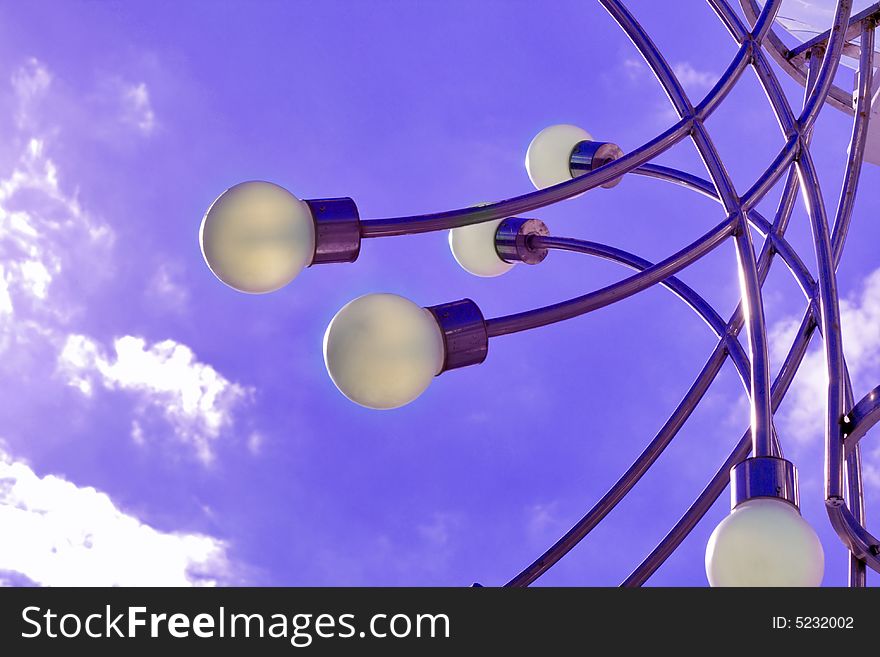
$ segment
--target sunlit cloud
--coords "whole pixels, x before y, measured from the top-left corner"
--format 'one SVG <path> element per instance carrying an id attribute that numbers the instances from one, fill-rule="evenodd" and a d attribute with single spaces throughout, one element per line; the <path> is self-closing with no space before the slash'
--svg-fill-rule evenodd
<path id="1" fill-rule="evenodd" d="M 880 383 L 880 318 L 880 268 L 866 277 L 857 293 L 840 300 L 841 320 L 845 355 L 857 398 Z M 785 429 L 783 440 L 802 445 L 817 444 L 822 440 L 826 400 L 827 374 L 819 336 L 813 347 L 806 355 L 778 415 Z M 788 318 L 777 323 L 770 330 L 771 349 L 773 360 L 780 364 L 789 348 L 800 323 L 800 318 Z M 863 448 L 865 480 L 873 485 L 880 486 L 880 447 L 866 442 Z"/>
<path id="2" fill-rule="evenodd" d="M 53 586 L 169 586 L 210 585 L 228 582 L 230 570 L 224 542 L 203 534 L 163 532 L 141 522 L 118 508 L 107 495 L 91 487 L 81 487 L 54 475 L 39 476 L 26 463 L 14 460 L 0 447 L 0 528 L 4 537 L 0 544 L 0 585 L 17 585 L 25 583 Z"/>
<path id="3" fill-rule="evenodd" d="M 58 358 L 59 372 L 69 384 L 90 397 L 98 384 L 106 389 L 125 391 L 135 397 L 141 410 L 132 430 L 132 437 L 137 442 L 146 442 L 144 419 L 157 414 L 163 417 L 179 440 L 191 447 L 202 462 L 208 465 L 214 458 L 214 444 L 233 424 L 234 410 L 251 396 L 254 390 L 228 380 L 209 365 L 199 362 L 190 348 L 171 339 L 149 345 L 141 337 L 125 336 L 114 341 L 114 355 L 110 356 L 94 340 L 82 335 L 70 335 Z"/>
<path id="4" fill-rule="evenodd" d="M 119 83 L 119 91 L 123 122 L 135 128 L 146 136 L 156 128 L 156 116 L 151 103 L 149 89 L 145 83 L 141 82 L 135 84 Z"/>

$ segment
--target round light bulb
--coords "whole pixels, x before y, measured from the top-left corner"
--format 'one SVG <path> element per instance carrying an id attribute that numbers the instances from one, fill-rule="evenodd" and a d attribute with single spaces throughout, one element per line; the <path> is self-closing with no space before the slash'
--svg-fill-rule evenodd
<path id="1" fill-rule="evenodd" d="M 515 264 L 507 262 L 500 257 L 496 249 L 496 232 L 503 219 L 450 229 L 448 237 L 450 248 L 455 259 L 461 267 L 470 273 L 482 277 L 494 277 L 503 274 L 511 269 Z"/>
<path id="2" fill-rule="evenodd" d="M 582 141 L 592 141 L 592 135 L 580 127 L 568 124 L 560 124 L 546 127 L 534 137 L 527 150 L 525 164 L 530 180 L 537 189 L 549 187 L 572 179 L 570 167 L 571 155 L 576 145 Z"/>
<path id="3" fill-rule="evenodd" d="M 280 186 L 268 182 L 252 181 L 236 185 L 223 192 L 212 204 L 203 218 L 200 231 L 200 243 L 203 255 L 210 269 L 222 282 L 239 291 L 257 294 L 272 292 L 288 284 L 312 261 L 315 248 L 315 223 L 308 205 Z"/>
<path id="4" fill-rule="evenodd" d="M 785 501 L 771 498 L 755 498 L 739 504 L 713 531 L 706 548 L 705 567 L 710 585 L 714 587 L 743 587 L 778 586 L 815 587 L 821 584 L 824 571 L 824 553 L 818 537 L 812 527 L 801 516 L 796 507 Z"/>
<path id="5" fill-rule="evenodd" d="M 396 294 L 379 293 L 362 296 L 346 304 L 331 320 L 324 337 L 324 359 L 330 377 L 341 393 L 358 404 L 375 409 L 392 409 L 408 404 L 422 394 L 442 368 L 445 355 L 443 335 L 431 312 Z"/>

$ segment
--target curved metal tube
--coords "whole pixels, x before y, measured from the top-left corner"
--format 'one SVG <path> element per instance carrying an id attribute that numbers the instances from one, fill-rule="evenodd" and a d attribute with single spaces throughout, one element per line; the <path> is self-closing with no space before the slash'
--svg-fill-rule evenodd
<path id="1" fill-rule="evenodd" d="M 847 415 L 844 421 L 843 429 L 845 434 L 844 447 L 847 455 L 852 454 L 857 448 L 859 442 L 872 427 L 880 421 L 880 386 L 877 386 L 857 403 Z"/>
<path id="2" fill-rule="evenodd" d="M 774 249 L 779 254 L 807 298 L 812 298 L 815 283 L 809 271 L 797 253 L 779 232 L 773 230 L 773 225 L 769 222 L 756 210 L 748 210 L 749 222 L 765 237 L 770 236 Z M 648 163 L 636 169 L 630 173 L 677 184 L 719 202 L 717 194 L 709 181 L 683 171 L 669 167 Z"/>
<path id="3" fill-rule="evenodd" d="M 505 586 L 512 587 L 524 587 L 532 583 L 574 547 L 621 501 L 660 456 L 702 398 L 717 375 L 727 356 L 730 355 L 745 387 L 749 379 L 749 365 L 747 356 L 738 340 L 727 333 L 727 326 L 710 305 L 688 286 L 673 277 L 660 283 L 684 301 L 707 323 L 719 339 L 719 343 L 697 379 L 666 424 L 625 473 L 591 510 L 554 545 Z M 536 248 L 561 249 L 608 259 L 635 269 L 644 270 L 651 266 L 650 262 L 621 250 L 586 241 L 549 237 L 534 237 L 531 241 Z"/>
<path id="4" fill-rule="evenodd" d="M 551 249 L 589 255 L 618 263 L 637 271 L 643 271 L 652 267 L 654 263 L 622 249 L 590 241 L 563 237 L 531 235 L 528 242 L 530 249 Z M 659 284 L 671 291 L 689 306 L 712 330 L 719 339 L 725 338 L 726 324 L 711 305 L 689 286 L 676 277 L 670 277 L 659 282 Z M 746 354 L 740 347 L 739 352 L 744 359 Z"/>
<path id="5" fill-rule="evenodd" d="M 816 119 L 821 108 L 824 104 L 833 83 L 834 77 L 838 67 L 845 39 L 852 7 L 852 0 L 838 0 L 834 18 L 826 48 L 816 83 L 807 100 L 797 122 L 802 132 L 809 129 Z"/>
<path id="6" fill-rule="evenodd" d="M 662 451 L 701 398 L 726 356 L 725 342 L 721 340 L 694 385 L 668 422 L 642 455 L 597 505 L 554 546 L 509 584 L 523 586 L 530 583 L 544 572 L 595 526 L 628 491 L 641 475 L 640 468 L 659 445 Z M 807 143 L 812 123 L 824 100 L 813 84 L 808 84 L 807 102 L 801 116 L 806 120 L 799 129 L 774 74 L 769 68 L 760 48 L 755 48 L 753 63 L 764 86 L 781 126 L 789 141 L 765 173 L 743 200 L 742 206 L 757 202 L 775 183 L 791 161 L 795 160 Z M 746 435 L 707 488 L 672 531 L 627 581 L 627 585 L 640 584 L 659 566 L 692 528 L 727 485 L 729 464 L 745 456 L 749 442 Z M 747 218 L 764 230 L 767 240 L 756 263 L 752 249 L 752 261 L 755 265 L 754 279 L 760 284 L 766 276 L 774 251 L 790 251 L 791 261 L 786 261 L 793 273 L 806 268 L 782 236 L 789 221 L 798 179 L 790 169 L 773 224 L 741 212 L 740 220 Z M 708 181 L 683 179 L 686 174 L 654 165 L 646 165 L 639 173 L 676 182 L 743 210 L 698 117 L 693 122 L 694 138 L 709 169 L 720 192 L 715 195 L 705 188 Z M 779 404 L 804 354 L 815 324 L 815 306 L 812 302 L 803 320 L 801 329 L 772 388 L 772 410 Z M 643 52 L 680 114 L 692 113 L 693 109 L 665 62 Z M 870 536 L 845 508 L 831 518 L 835 525 L 850 526 L 846 534 L 853 536 L 853 551 L 856 555 L 870 557 L 873 549 Z M 744 40 L 736 19 L 723 0 L 709 0 L 732 34 L 741 44 Z M 743 45 L 751 47 L 751 40 L 759 41 L 767 33 L 771 34 L 769 12 L 778 9 L 778 0 L 766 8 L 755 32 Z M 832 259 L 836 265 L 848 224 L 836 220 Z M 853 191 L 841 195 L 841 204 L 850 206 L 849 210 L 837 213 L 848 220 L 858 176 L 855 170 L 852 183 L 845 179 L 844 189 Z M 822 296 L 821 290 L 817 292 L 811 277 L 794 274 L 809 297 Z M 826 55 L 819 76 L 826 88 L 836 63 Z M 733 84 L 722 77 L 713 89 L 725 94 Z M 623 9 L 613 0 L 602 3 L 608 8 Z M 740 62 L 734 61 L 728 71 L 740 71 Z M 635 43 L 654 45 L 643 35 Z M 812 79 L 807 82 L 815 82 L 817 67 L 811 65 Z M 838 6 L 838 18 L 849 9 Z M 737 312 L 728 326 L 736 326 Z M 822 198 L 817 185 L 813 195 Z M 737 56 L 746 59 L 742 47 Z M 860 480 L 856 477 L 852 482 L 860 486 Z M 738 329 L 734 328 L 728 335 L 735 335 Z M 715 107 L 708 102 L 708 112 Z M 854 135 L 861 131 L 854 125 Z"/>
<path id="7" fill-rule="evenodd" d="M 725 344 L 720 341 L 703 370 L 683 400 L 649 446 L 611 490 L 565 536 L 510 582 L 507 586 L 527 586 L 559 560 L 591 530 L 620 500 L 633 486 L 645 471 L 641 468 L 653 462 L 656 450 L 662 451 L 677 432 L 703 396 L 720 369 L 726 357 Z M 769 233 L 770 237 L 783 235 L 788 224 L 797 187 L 793 171 L 790 171 L 786 186 Z M 775 253 L 771 239 L 767 239 L 758 260 L 757 270 L 761 281 L 766 278 Z M 743 315 L 739 306 L 728 323 L 728 334 L 735 337 L 742 326 Z M 665 168 L 654 165 L 648 165 L 655 173 Z M 774 453 L 781 456 L 781 452 L 774 441 Z M 689 181 L 676 180 L 681 184 L 688 186 Z M 696 184 L 693 188 L 700 192 L 702 185 Z"/>
<path id="8" fill-rule="evenodd" d="M 755 456 L 772 454 L 773 437 L 770 395 L 769 355 L 766 340 L 766 332 L 762 297 L 754 250 L 746 216 L 732 183 L 701 120 L 695 117 L 691 135 L 728 215 L 736 218 L 737 228 L 735 235 L 736 250 L 739 263 L 743 304 L 748 332 L 752 370 L 750 393 L 754 447 Z M 677 78 L 653 42 L 626 8 L 617 0 L 599 0 L 637 48 L 656 76 L 681 117 L 693 116 L 693 108 Z M 756 41 L 760 42 L 760 32 L 778 8 L 779 0 L 775 0 L 766 6 L 758 22 Z"/>
<path id="9" fill-rule="evenodd" d="M 768 45 L 768 50 L 773 58 L 782 69 L 800 85 L 806 87 L 808 76 L 807 72 L 788 59 L 789 50 L 771 28 L 766 34 L 762 42 Z M 836 86 L 832 86 L 829 91 L 827 102 L 839 110 L 847 114 L 853 115 L 852 100 L 852 94 Z M 760 8 L 755 0 L 740 0 L 740 4 L 747 19 L 752 25 L 756 23 Z"/>
<path id="10" fill-rule="evenodd" d="M 680 121 L 653 139 L 618 159 L 580 176 L 553 186 L 508 199 L 485 205 L 429 214 L 383 219 L 362 220 L 361 225 L 361 237 L 366 238 L 395 236 L 443 230 L 510 217 L 553 204 L 602 185 L 621 176 L 652 159 L 680 141 L 688 135 L 693 124 L 689 117 Z"/>
<path id="11" fill-rule="evenodd" d="M 847 504 L 850 508 L 855 521 L 864 526 L 865 510 L 861 473 L 861 449 L 856 445 L 856 449 L 846 455 L 846 464 Z M 866 587 L 866 562 L 850 552 L 848 565 L 849 587 Z M 854 408 L 854 397 L 851 377 L 847 366 L 845 367 L 846 375 L 845 388 L 846 408 Z M 850 417 L 844 416 L 844 440 L 846 437 L 846 423 Z"/>
<path id="12" fill-rule="evenodd" d="M 729 484 L 731 467 L 748 456 L 751 445 L 750 434 L 748 429 L 731 453 L 701 493 L 677 523 L 655 548 L 620 586 L 627 587 L 641 586 L 665 561 L 693 529 Z M 787 391 L 807 350 L 809 339 L 815 327 L 813 314 L 809 309 L 802 322 L 793 345 L 773 384 L 771 401 L 774 410 L 778 407 Z"/>
<path id="13" fill-rule="evenodd" d="M 685 138 L 692 130 L 694 117 L 704 121 L 727 95 L 745 70 L 753 53 L 751 41 L 743 44 L 723 77 L 709 91 L 695 110 L 687 100 L 687 116 L 655 138 L 620 158 L 589 173 L 551 187 L 486 205 L 436 213 L 391 218 L 362 220 L 361 225 L 361 238 L 384 237 L 443 230 L 510 217 L 544 207 L 582 193 L 616 179 L 651 160 Z M 670 81 L 675 78 L 667 65 L 666 72 Z M 676 96 L 677 102 L 686 97 L 678 84 L 682 96 Z"/>
<path id="14" fill-rule="evenodd" d="M 654 438 L 618 480 L 588 512 L 561 538 L 538 558 L 505 585 L 509 587 L 527 587 L 562 558 L 595 528 L 616 506 L 638 482 L 672 441 L 708 390 L 720 371 L 728 354 L 727 349 L 728 339 L 719 342 L 697 378 L 669 418 Z"/>
<path id="15" fill-rule="evenodd" d="M 523 312 L 486 320 L 487 331 L 490 338 L 536 328 L 572 318 L 603 307 L 633 295 L 671 276 L 708 253 L 733 233 L 734 223 L 728 218 L 696 241 L 667 258 L 644 270 L 627 278 L 593 292 L 562 302 Z"/>
<path id="16" fill-rule="evenodd" d="M 846 169 L 836 212 L 832 240 L 832 257 L 836 269 L 840 261 L 851 221 L 863 160 L 872 105 L 873 69 L 873 58 L 875 39 L 875 22 L 869 19 L 863 23 L 860 42 L 861 53 L 860 57 L 858 91 L 859 95 L 856 107 Z"/>
<path id="17" fill-rule="evenodd" d="M 825 486 L 826 500 L 833 504 L 843 503 L 843 450 L 840 438 L 841 422 L 845 409 L 843 378 L 843 357 L 837 287 L 833 263 L 829 227 L 817 175 L 809 150 L 804 148 L 797 164 L 800 176 L 802 189 L 808 204 L 808 213 L 812 230 L 819 274 L 817 289 L 828 379 L 828 399 L 825 422 L 826 441 Z"/>
<path id="18" fill-rule="evenodd" d="M 725 464 L 699 498 L 684 515 L 679 522 L 626 581 L 624 585 L 640 585 L 658 568 L 693 528 L 725 488 L 728 481 L 727 466 L 731 461 L 741 457 L 746 445 L 745 436 Z M 792 346 L 774 385 L 774 393 L 778 389 L 783 396 L 789 384 L 777 388 L 775 384 L 791 380 L 804 354 L 814 326 L 815 305 L 811 303 L 802 322 L 801 329 Z M 774 221 L 775 229 L 784 233 L 790 218 L 798 182 L 795 172 L 790 169 Z M 780 94 L 781 102 L 772 98 L 778 90 L 778 84 L 772 84 L 776 77 L 766 65 L 761 49 L 756 48 L 756 70 L 763 63 L 764 76 L 759 69 L 759 76 L 778 116 L 788 107 L 786 98 Z M 768 245 L 767 241 L 759 259 L 759 273 L 765 261 L 768 266 L 772 261 L 772 252 L 767 249 Z M 808 96 L 815 82 L 816 67 L 811 67 L 811 74 L 806 82 L 806 93 Z M 809 142 L 810 130 L 802 136 L 805 143 Z M 784 126 L 787 122 L 780 116 L 780 125 Z M 719 0 L 718 4 L 726 4 Z"/>
<path id="19" fill-rule="evenodd" d="M 702 517 L 727 484 L 726 474 L 723 467 L 703 493 L 673 529 L 627 580 L 624 585 L 637 585 L 642 583 L 659 567 Z M 794 342 L 778 379 L 793 377 L 805 351 L 812 329 L 815 306 L 812 302 L 802 322 L 801 330 Z M 783 95 L 774 100 L 779 84 L 769 84 L 775 80 L 775 75 L 766 64 L 761 49 L 756 49 L 756 70 L 775 111 L 780 118 L 781 126 L 785 123 L 783 115 L 786 109 L 791 112 Z M 832 513 L 832 523 L 854 553 L 871 552 L 869 536 L 860 535 L 861 543 L 849 538 L 860 529 L 866 534 L 861 526 L 852 527 L 843 513 Z M 793 201 L 790 191 L 796 183 L 796 177 L 790 172 L 777 214 L 778 220 L 785 204 Z M 837 229 L 845 224 L 836 222 L 835 233 L 832 237 L 832 251 L 839 256 L 845 232 Z M 808 98 L 815 79 L 816 67 L 810 66 L 811 74 L 806 82 L 806 90 Z M 810 134 L 807 130 L 801 139 L 807 146 Z M 736 458 L 736 449 L 730 459 Z M 790 206 L 785 216 L 790 216 Z M 854 136 L 858 133 L 854 128 Z"/>

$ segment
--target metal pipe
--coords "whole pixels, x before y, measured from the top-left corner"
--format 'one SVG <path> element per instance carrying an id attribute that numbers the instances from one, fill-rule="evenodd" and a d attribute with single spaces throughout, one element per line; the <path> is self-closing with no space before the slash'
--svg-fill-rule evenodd
<path id="1" fill-rule="evenodd" d="M 861 53 L 859 62 L 858 85 L 858 97 L 844 178 L 836 212 L 832 238 L 832 256 L 835 268 L 839 265 L 851 221 L 863 160 L 872 105 L 873 71 L 873 59 L 876 23 L 872 20 L 866 20 L 862 25 L 860 43 Z"/>
<path id="2" fill-rule="evenodd" d="M 624 583 L 624 586 L 639 586 L 645 582 L 688 535 L 726 487 L 729 480 L 729 466 L 747 456 L 748 431 L 703 492 L 673 528 Z M 773 385 L 772 403 L 778 406 L 789 386 L 806 351 L 810 337 L 816 327 L 817 306 L 811 301 L 802 320 L 799 331 Z M 796 172 L 793 167 L 789 171 L 777 209 L 771 234 L 784 234 L 790 220 L 798 184 Z M 766 74 L 759 76 L 769 97 L 775 93 L 772 89 L 778 89 L 778 84 L 774 85 L 775 75 L 766 64 L 760 49 L 756 49 L 756 69 L 761 65 Z M 772 263 L 773 251 L 771 242 L 767 240 L 758 259 L 758 269 L 762 282 L 766 276 Z M 778 116 L 787 112 L 791 117 L 791 111 L 786 98 L 782 96 L 771 104 Z M 814 66 L 811 74 L 806 81 L 805 100 L 815 84 L 818 68 Z M 807 130 L 803 136 L 803 141 L 808 145 L 812 130 Z M 781 127 L 786 122 L 779 118 Z"/>
<path id="3" fill-rule="evenodd" d="M 782 232 L 774 231 L 773 225 L 758 212 L 753 209 L 748 211 L 749 223 L 765 237 L 771 236 L 773 247 L 782 258 L 797 283 L 808 299 L 812 298 L 815 283 L 809 271 L 797 253 L 785 239 Z M 701 194 L 715 201 L 719 201 L 716 191 L 710 182 L 695 175 L 666 166 L 648 163 L 632 171 L 633 174 L 674 183 Z M 797 186 L 796 178 L 786 185 L 791 185 L 792 191 L 787 195 L 783 193 L 783 197 L 790 204 L 785 216 L 789 217 Z"/>
<path id="4" fill-rule="evenodd" d="M 762 43 L 766 45 L 770 55 L 785 72 L 800 85 L 806 87 L 808 75 L 806 70 L 798 62 L 788 59 L 789 49 L 771 28 L 765 33 Z M 851 93 L 834 85 L 830 88 L 826 103 L 849 115 L 853 115 L 852 98 Z M 755 0 L 740 0 L 740 4 L 747 19 L 751 24 L 755 24 L 760 8 Z"/>
<path id="5" fill-rule="evenodd" d="M 808 130 L 815 121 L 821 108 L 824 104 L 833 83 L 834 76 L 837 70 L 844 43 L 852 7 L 852 0 L 838 0 L 835 15 L 816 83 L 808 97 L 803 109 L 797 121 L 801 131 Z"/>
<path id="6" fill-rule="evenodd" d="M 524 587 L 530 585 L 564 556 L 595 528 L 631 490 L 668 446 L 702 399 L 727 358 L 726 341 L 720 341 L 695 381 L 664 425 L 629 468 L 593 507 L 562 537 L 542 555 L 505 585 L 509 587 Z"/>
<path id="7" fill-rule="evenodd" d="M 730 468 L 748 456 L 751 441 L 748 430 L 705 488 L 677 523 L 650 554 L 643 561 L 624 581 L 620 586 L 627 587 L 641 586 L 665 561 L 693 529 L 726 488 L 730 480 Z M 795 341 L 773 384 L 771 402 L 774 411 L 778 407 L 784 397 L 805 354 L 815 325 L 812 312 L 808 310 L 801 324 Z"/>
<path id="8" fill-rule="evenodd" d="M 729 218 L 725 220 L 693 243 L 647 269 L 615 283 L 590 293 L 562 302 L 523 312 L 495 318 L 487 320 L 487 329 L 490 338 L 536 328 L 572 318 L 603 307 L 633 295 L 673 275 L 707 254 L 733 233 L 734 224 Z"/>

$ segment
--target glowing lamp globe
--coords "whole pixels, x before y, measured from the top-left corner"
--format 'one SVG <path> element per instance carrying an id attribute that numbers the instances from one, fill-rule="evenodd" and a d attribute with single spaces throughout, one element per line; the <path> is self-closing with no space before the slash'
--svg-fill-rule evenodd
<path id="1" fill-rule="evenodd" d="M 312 260 L 315 248 L 315 232 L 314 221 L 308 205 L 280 186 L 268 182 L 252 181 L 236 185 L 223 192 L 212 204 L 203 218 L 200 230 L 200 245 L 206 262 L 213 273 L 224 283 L 241 292 L 260 294 L 275 291 L 291 282 Z"/>
<path id="2" fill-rule="evenodd" d="M 525 164 L 530 180 L 537 189 L 549 187 L 572 179 L 570 166 L 572 153 L 576 145 L 583 141 L 593 141 L 592 135 L 580 127 L 568 124 L 560 124 L 546 127 L 534 137 L 527 150 Z"/>
<path id="3" fill-rule="evenodd" d="M 814 530 L 801 516 L 796 507 L 786 501 L 770 498 L 756 498 L 741 503 L 714 530 L 707 545 L 705 563 L 707 576 L 711 587 L 815 587 L 821 584 L 824 572 L 824 553 L 820 542 Z"/>
<path id="4" fill-rule="evenodd" d="M 413 401 L 425 391 L 435 376 L 442 370 L 445 353 L 443 335 L 434 317 L 429 311 L 398 295 L 380 293 L 362 296 L 346 304 L 331 320 L 324 337 L 324 359 L 329 374 L 333 382 L 343 395 L 362 406 L 374 409 L 391 409 L 403 406 Z"/>
<path id="5" fill-rule="evenodd" d="M 503 220 L 497 220 L 450 229 L 448 237 L 450 248 L 455 259 L 462 268 L 474 275 L 482 277 L 495 277 L 505 273 L 513 267 L 514 263 L 507 262 L 500 257 L 496 249 L 496 231 Z"/>

